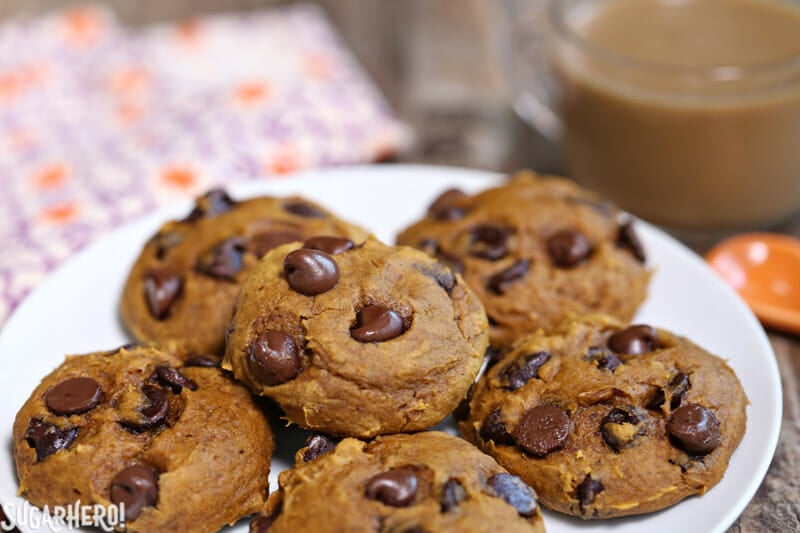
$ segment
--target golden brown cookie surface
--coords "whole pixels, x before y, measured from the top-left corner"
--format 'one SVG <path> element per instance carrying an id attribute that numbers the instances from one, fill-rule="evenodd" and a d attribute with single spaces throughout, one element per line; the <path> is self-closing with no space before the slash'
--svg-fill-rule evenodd
<path id="1" fill-rule="evenodd" d="M 237 303 L 223 365 L 256 393 L 270 397 L 284 409 L 287 419 L 304 427 L 337 435 L 364 436 L 425 429 L 439 422 L 459 404 L 479 370 L 487 343 L 486 318 L 481 304 L 460 278 L 440 263 L 417 250 L 406 247 L 391 247 L 370 238 L 362 246 L 340 247 L 312 242 L 287 244 L 268 253 L 242 287 Z"/>
<path id="2" fill-rule="evenodd" d="M 747 399 L 736 376 L 724 361 L 683 338 L 642 324 L 626 328 L 611 318 L 598 315 L 569 320 L 547 335 L 532 335 L 522 340 L 478 382 L 471 399 L 469 417 L 461 423 L 462 434 L 534 487 L 543 506 L 585 518 L 605 518 L 650 512 L 672 505 L 689 495 L 702 494 L 719 482 L 745 430 Z"/>
<path id="3" fill-rule="evenodd" d="M 529 172 L 519 172 L 501 186 L 470 196 L 454 190 L 445 192 L 431 205 L 425 218 L 402 231 L 397 238 L 398 243 L 417 247 L 449 264 L 458 271 L 484 304 L 491 323 L 490 333 L 492 345 L 508 347 L 520 336 L 540 328 L 549 329 L 568 316 L 596 312 L 604 312 L 629 321 L 645 297 L 650 275 L 644 265 L 644 251 L 629 221 L 621 218 L 618 210 L 592 193 L 563 178 L 541 177 Z"/>
<path id="4" fill-rule="evenodd" d="M 277 533 L 313 530 L 321 533 L 366 531 L 387 532 L 543 532 L 544 528 L 534 492 L 518 478 L 510 475 L 492 459 L 461 439 L 439 432 L 428 431 L 420 433 L 383 436 L 367 443 L 349 437 L 337 444 L 318 436 L 297 453 L 295 467 L 280 474 L 278 491 L 271 496 L 265 514 L 251 522 L 251 531 Z"/>
<path id="5" fill-rule="evenodd" d="M 213 190 L 198 199 L 195 207 L 188 216 L 181 220 L 167 222 L 147 243 L 131 271 L 124 287 L 120 309 L 123 321 L 135 338 L 142 341 L 178 340 L 200 353 L 221 353 L 224 347 L 225 329 L 230 318 L 234 300 L 243 281 L 261 257 L 270 249 L 284 243 L 303 240 L 318 235 L 345 237 L 360 242 L 367 236 L 363 230 L 339 219 L 324 208 L 301 197 L 260 197 L 237 202 L 221 190 Z"/>
<path id="6" fill-rule="evenodd" d="M 124 503 L 128 531 L 214 531 L 262 508 L 266 498 L 270 459 L 274 447 L 269 424 L 246 389 L 224 375 L 214 359 L 195 358 L 184 361 L 185 354 L 178 349 L 142 346 L 71 357 L 44 379 L 18 413 L 14 425 L 14 453 L 20 484 L 20 494 L 36 506 L 68 506 L 80 499 L 82 505 L 108 505 Z"/>

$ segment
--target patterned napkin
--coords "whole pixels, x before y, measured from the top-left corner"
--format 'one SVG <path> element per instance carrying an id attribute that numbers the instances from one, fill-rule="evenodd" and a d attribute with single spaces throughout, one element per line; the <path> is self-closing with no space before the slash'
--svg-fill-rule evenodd
<path id="1" fill-rule="evenodd" d="M 107 11 L 92 6 L 36 19 L 14 20 L 0 26 L 0 296 L 0 324 L 27 293 L 66 258 L 111 229 L 163 204 L 202 193 L 211 186 L 246 180 L 281 178 L 295 171 L 313 167 L 383 160 L 408 145 L 409 129 L 395 118 L 318 8 L 307 4 L 247 15 L 218 16 L 134 31 L 121 27 Z"/>

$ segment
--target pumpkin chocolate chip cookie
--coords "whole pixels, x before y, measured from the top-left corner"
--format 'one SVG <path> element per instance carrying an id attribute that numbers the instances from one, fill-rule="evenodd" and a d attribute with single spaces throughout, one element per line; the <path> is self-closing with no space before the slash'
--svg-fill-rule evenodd
<path id="1" fill-rule="evenodd" d="M 631 220 L 596 195 L 565 179 L 539 176 L 529 172 L 519 172 L 501 186 L 470 196 L 456 190 L 445 191 L 430 207 L 425 218 L 402 231 L 397 238 L 397 243 L 417 247 L 447 263 L 462 275 L 484 304 L 489 318 L 492 346 L 507 347 L 521 335 L 539 329 L 550 329 L 568 316 L 596 312 L 611 314 L 622 320 L 630 320 L 641 302 L 645 299 L 650 273 L 645 267 L 645 251 L 634 230 Z"/>
<path id="2" fill-rule="evenodd" d="M 747 398 L 736 376 L 724 361 L 686 339 L 647 325 L 624 326 L 610 317 L 596 315 L 568 320 L 547 335 L 537 334 L 521 339 L 504 359 L 491 368 L 475 387 L 467 419 L 460 424 L 463 435 L 536 489 L 542 506 L 585 518 L 607 518 L 655 511 L 674 504 L 691 495 L 702 494 L 719 482 L 745 430 Z"/>
<path id="3" fill-rule="evenodd" d="M 275 246 L 316 236 L 342 237 L 361 242 L 367 235 L 363 230 L 338 218 L 320 206 L 300 197 L 261 197 L 237 201 L 222 190 L 216 189 L 197 199 L 195 207 L 185 219 L 166 222 L 147 243 L 131 270 L 124 288 L 120 308 L 123 321 L 135 338 L 142 341 L 178 340 L 200 353 L 221 353 L 224 346 L 225 329 L 231 314 L 233 302 L 243 281 L 261 257 Z"/>
<path id="4" fill-rule="evenodd" d="M 479 370 L 488 341 L 486 317 L 479 301 L 459 276 L 438 261 L 413 248 L 388 246 L 370 237 L 364 244 L 355 246 L 346 241 L 316 239 L 280 246 L 267 254 L 244 284 L 235 307 L 223 365 L 257 394 L 270 397 L 282 407 L 288 420 L 306 428 L 343 436 L 368 437 L 381 434 L 420 430 L 435 425 L 452 412 L 465 395 Z"/>
<path id="5" fill-rule="evenodd" d="M 80 499 L 81 505 L 123 505 L 127 531 L 214 531 L 264 507 L 274 437 L 264 416 L 247 389 L 224 375 L 211 358 L 187 358 L 185 353 L 174 347 L 133 346 L 113 351 L 70 357 L 42 381 L 18 413 L 13 428 L 15 460 L 20 483 L 19 494 L 38 507 L 70 506 Z"/>
<path id="6" fill-rule="evenodd" d="M 316 435 L 297 455 L 295 467 L 280 474 L 278 491 L 270 497 L 265 513 L 251 521 L 251 533 L 275 533 L 313 530 L 320 533 L 349 531 L 404 532 L 539 532 L 544 531 L 535 492 L 519 478 L 509 474 L 491 458 L 461 439 L 440 432 L 429 431 L 413 434 L 402 434 L 378 437 L 369 443 L 349 438 L 337 443 Z"/>

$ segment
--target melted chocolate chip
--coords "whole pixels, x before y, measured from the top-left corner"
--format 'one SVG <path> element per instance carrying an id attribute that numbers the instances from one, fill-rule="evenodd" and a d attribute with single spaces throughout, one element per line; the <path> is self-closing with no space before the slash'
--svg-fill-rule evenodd
<path id="1" fill-rule="evenodd" d="M 570 418 L 566 411 L 553 405 L 539 405 L 526 411 L 513 431 L 514 439 L 526 453 L 539 457 L 543 457 L 550 453 L 563 447 L 568 439 L 570 427 Z"/>
<path id="2" fill-rule="evenodd" d="M 690 383 L 688 375 L 684 374 L 683 372 L 679 372 L 669 383 L 670 401 L 670 409 L 674 410 L 679 407 L 684 396 L 690 387 Z"/>
<path id="3" fill-rule="evenodd" d="M 443 486 L 440 502 L 442 512 L 447 512 L 458 507 L 461 502 L 466 498 L 466 492 L 460 481 L 454 478 L 449 478 Z"/>
<path id="4" fill-rule="evenodd" d="M 394 507 L 404 507 L 410 505 L 413 501 L 416 495 L 419 483 L 414 469 L 403 467 L 405 468 L 395 468 L 376 475 L 369 479 L 366 485 L 365 494 L 367 498 L 380 501 L 385 504 Z"/>
<path id="5" fill-rule="evenodd" d="M 298 293 L 308 296 L 312 296 L 323 293 L 331 289 L 339 282 L 339 270 L 336 261 L 328 254 L 319 250 L 299 249 L 289 253 L 284 260 L 284 270 L 290 287 Z"/>
<path id="6" fill-rule="evenodd" d="M 346 252 L 354 248 L 356 244 L 351 240 L 343 237 L 327 236 L 316 236 L 305 241 L 302 247 L 309 249 L 313 249 L 325 252 L 331 255 L 334 255 Z"/>
<path id="7" fill-rule="evenodd" d="M 210 189 L 205 195 L 199 197 L 196 201 L 196 205 L 187 217 L 182 222 L 193 222 L 202 218 L 206 217 L 210 218 L 229 211 L 236 203 L 227 193 L 226 191 L 220 188 Z"/>
<path id="8" fill-rule="evenodd" d="M 607 444 L 618 453 L 620 449 L 631 446 L 635 440 L 644 430 L 644 426 L 643 421 L 631 410 L 627 410 L 615 407 L 602 419 L 600 427 L 602 436 Z"/>
<path id="9" fill-rule="evenodd" d="M 300 352 L 297 345 L 291 336 L 281 331 L 266 331 L 256 337 L 248 350 L 248 358 L 250 370 L 258 381 L 268 386 L 274 386 L 294 379 L 299 372 L 301 367 Z"/>
<path id="10" fill-rule="evenodd" d="M 470 229 L 470 240 L 468 253 L 473 256 L 494 261 L 505 257 L 509 251 L 507 242 L 511 231 L 506 228 L 488 224 L 481 224 Z"/>
<path id="11" fill-rule="evenodd" d="M 53 414 L 64 416 L 80 414 L 87 412 L 93 409 L 102 401 L 103 393 L 99 384 L 93 379 L 86 377 L 76 377 L 62 382 L 49 389 L 44 395 L 44 400 L 47 407 Z"/>
<path id="12" fill-rule="evenodd" d="M 326 218 L 328 214 L 316 207 L 307 203 L 301 202 L 293 202 L 284 205 L 283 207 L 286 211 L 299 216 L 309 218 Z"/>
<path id="13" fill-rule="evenodd" d="M 160 387 L 150 386 L 145 386 L 142 390 L 147 402 L 139 411 L 143 417 L 138 424 L 129 424 L 136 429 L 149 429 L 154 427 L 163 422 L 166 418 L 169 412 L 169 403 L 166 391 Z"/>
<path id="14" fill-rule="evenodd" d="M 484 420 L 479 433 L 480 438 L 485 442 L 493 441 L 497 445 L 509 445 L 514 444 L 514 439 L 507 430 L 505 425 L 501 419 L 500 409 L 495 409 Z"/>
<path id="15" fill-rule="evenodd" d="M 711 410 L 696 404 L 690 404 L 681 407 L 674 411 L 667 425 L 667 431 L 680 448 L 693 455 L 704 455 L 710 453 L 718 446 L 720 439 L 720 429 L 719 422 Z"/>
<path id="16" fill-rule="evenodd" d="M 263 232 L 253 235 L 249 238 L 247 247 L 251 250 L 256 257 L 261 258 L 268 252 L 274 248 L 287 243 L 294 242 L 302 240 L 302 235 L 296 231 L 272 231 L 270 232 Z"/>
<path id="17" fill-rule="evenodd" d="M 406 329 L 402 318 L 399 314 L 392 310 L 381 305 L 374 304 L 366 306 L 357 312 L 356 317 L 356 324 L 350 331 L 352 337 L 361 342 L 383 342 L 397 337 L 403 333 Z"/>
<path id="18" fill-rule="evenodd" d="M 168 387 L 175 394 L 179 394 L 183 387 L 193 391 L 198 389 L 197 383 L 184 376 L 177 370 L 173 368 L 164 366 L 159 366 L 156 371 L 156 375 L 159 382 Z"/>
<path id="19" fill-rule="evenodd" d="M 181 279 L 178 275 L 162 270 L 157 270 L 146 274 L 144 280 L 144 287 L 146 299 L 150 313 L 157 320 L 161 320 L 167 317 L 172 305 L 181 293 L 183 283 Z"/>
<path id="20" fill-rule="evenodd" d="M 498 473 L 490 477 L 487 481 L 488 484 L 500 498 L 515 508 L 520 516 L 526 517 L 530 517 L 534 515 L 537 509 L 536 494 L 520 477 L 506 473 Z"/>
<path id="21" fill-rule="evenodd" d="M 195 270 L 200 273 L 218 279 L 230 281 L 236 281 L 236 276 L 244 268 L 243 257 L 246 247 L 246 242 L 240 237 L 231 237 L 218 243 L 202 254 L 199 257 L 195 265 Z"/>
<path id="22" fill-rule="evenodd" d="M 523 259 L 516 262 L 507 268 L 491 276 L 488 280 L 486 285 L 489 290 L 497 295 L 501 295 L 505 293 L 506 285 L 522 278 L 527 274 L 531 262 L 527 259 Z"/>
<path id="23" fill-rule="evenodd" d="M 644 248 L 633 227 L 633 220 L 626 220 L 619 225 L 616 243 L 618 247 L 629 250 L 633 254 L 636 259 L 642 263 L 646 262 L 646 256 Z"/>
<path id="24" fill-rule="evenodd" d="M 428 213 L 434 218 L 438 220 L 449 221 L 458 220 L 464 217 L 466 213 L 465 209 L 454 205 L 461 199 L 466 197 L 465 193 L 458 189 L 448 189 L 435 199 L 428 209 Z"/>
<path id="25" fill-rule="evenodd" d="M 268 515 L 258 515 L 250 522 L 249 529 L 249 533 L 267 533 L 273 524 L 278 518 L 282 509 L 280 505 L 275 511 Z"/>
<path id="26" fill-rule="evenodd" d="M 538 371 L 551 357 L 550 353 L 546 352 L 536 352 L 516 359 L 504 369 L 501 376 L 508 384 L 508 388 L 513 391 L 518 389 L 525 385 L 529 380 L 538 376 Z"/>
<path id="27" fill-rule="evenodd" d="M 437 284 L 449 294 L 451 294 L 452 290 L 455 285 L 456 281 L 453 271 L 440 261 L 432 265 L 428 264 L 424 265 L 415 265 L 415 268 L 425 275 L 435 280 Z"/>
<path id="28" fill-rule="evenodd" d="M 31 419 L 24 435 L 29 446 L 33 447 L 36 451 L 37 461 L 40 462 L 46 458 L 62 449 L 68 448 L 74 441 L 77 438 L 79 430 L 75 427 L 70 427 L 62 429 L 52 424 L 46 423 L 39 419 Z"/>
<path id="29" fill-rule="evenodd" d="M 553 264 L 561 268 L 572 268 L 588 258 L 592 254 L 593 250 L 592 244 L 589 241 L 581 232 L 573 229 L 564 229 L 551 236 L 547 241 L 547 251 Z"/>
<path id="30" fill-rule="evenodd" d="M 220 367 L 220 360 L 211 356 L 197 356 L 187 359 L 184 363 L 184 367 Z"/>
<path id="31" fill-rule="evenodd" d="M 581 509 L 583 512 L 584 507 L 591 505 L 594 501 L 596 495 L 604 490 L 604 488 L 601 482 L 597 480 L 593 480 L 588 474 L 577 488 L 577 497 Z"/>
<path id="32" fill-rule="evenodd" d="M 158 500 L 158 474 L 148 466 L 136 465 L 126 468 L 117 474 L 110 483 L 110 500 L 116 505 L 125 504 L 125 518 L 130 521 L 138 518 L 144 508 L 155 506 Z"/>
<path id="33" fill-rule="evenodd" d="M 308 437 L 305 443 L 306 450 L 304 451 L 303 458 L 303 462 L 309 462 L 314 460 L 320 456 L 336 449 L 337 441 L 330 436 L 319 433 L 314 433 Z"/>
<path id="34" fill-rule="evenodd" d="M 616 332 L 608 338 L 607 346 L 616 353 L 638 355 L 648 353 L 661 347 L 657 330 L 651 326 L 647 325 L 633 325 L 621 331 Z"/>
<path id="35" fill-rule="evenodd" d="M 623 363 L 622 362 L 616 353 L 613 352 L 604 347 L 590 347 L 587 354 L 587 358 L 595 361 L 598 368 L 608 370 L 612 372 Z"/>

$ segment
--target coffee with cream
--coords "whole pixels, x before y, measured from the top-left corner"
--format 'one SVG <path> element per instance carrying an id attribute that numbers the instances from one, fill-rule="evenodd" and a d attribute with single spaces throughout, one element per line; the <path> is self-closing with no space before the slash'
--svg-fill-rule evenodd
<path id="1" fill-rule="evenodd" d="M 800 5 L 781 0 L 610 0 L 589 2 L 564 12 L 554 65 L 562 88 L 561 115 L 564 122 L 565 151 L 572 176 L 646 219 L 675 229 L 725 231 L 766 225 L 782 220 L 800 208 Z"/>

